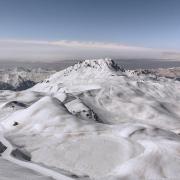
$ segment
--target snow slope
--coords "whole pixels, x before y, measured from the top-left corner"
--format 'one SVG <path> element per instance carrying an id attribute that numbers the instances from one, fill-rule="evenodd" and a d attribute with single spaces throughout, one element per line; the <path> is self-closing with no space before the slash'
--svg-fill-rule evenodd
<path id="1" fill-rule="evenodd" d="M 3 159 L 4 158 L 0 158 L 0 174 L 1 180 L 11 180 L 9 179 L 18 180 L 53 180 L 52 178 L 44 176 L 33 171 L 23 167 L 19 166 L 8 161 Z"/>
<path id="2" fill-rule="evenodd" d="M 55 179 L 60 180 L 64 179 L 62 180 L 71 180 L 71 178 L 69 178 L 53 171 L 40 166 L 39 165 L 28 162 L 22 161 L 13 157 L 11 153 L 12 153 L 13 149 L 12 145 L 2 136 L 4 135 L 1 135 L 0 138 L 0 140 L 7 148 L 2 154 L 3 159 L 7 160 L 25 168 L 25 167 L 32 170 L 39 172 L 42 174 L 43 174 L 50 177 L 50 176 L 54 178 Z"/>
<path id="3" fill-rule="evenodd" d="M 138 75 L 133 72 L 135 71 L 125 71 L 114 67 L 113 61 L 107 59 L 105 60 L 88 60 L 60 72 L 56 73 L 49 78 L 33 87 L 32 90 L 42 92 L 46 92 L 50 94 L 66 94 L 64 95 L 70 94 L 80 101 L 92 109 L 105 123 L 112 124 L 134 121 L 139 122 L 146 123 L 160 127 L 169 129 L 178 128 L 180 116 L 179 110 L 180 106 L 178 102 L 180 101 L 180 94 L 178 93 L 180 86 L 180 82 L 161 77 L 157 78 L 154 74 L 142 75 Z M 59 99 L 63 101 L 65 97 Z"/>
<path id="4" fill-rule="evenodd" d="M 37 163 L 42 167 L 49 168 L 51 172 L 49 175 L 53 178 L 55 173 L 59 177 L 85 180 L 89 179 L 96 180 L 115 180 L 119 179 L 123 180 L 156 179 L 180 179 L 180 134 L 180 82 L 175 80 L 156 76 L 150 73 L 137 73 L 133 71 L 126 71 L 118 67 L 111 59 L 100 60 L 86 60 L 64 70 L 54 74 L 47 79 L 28 90 L 19 92 L 1 91 L 0 96 L 1 102 L 0 107 L 1 117 L 0 128 L 2 135 L 1 142 L 5 145 L 2 138 L 4 137 L 12 148 L 16 148 L 21 152 L 30 156 L 32 162 L 26 162 L 28 167 L 34 167 Z M 38 171 L 43 174 L 44 171 Z"/>

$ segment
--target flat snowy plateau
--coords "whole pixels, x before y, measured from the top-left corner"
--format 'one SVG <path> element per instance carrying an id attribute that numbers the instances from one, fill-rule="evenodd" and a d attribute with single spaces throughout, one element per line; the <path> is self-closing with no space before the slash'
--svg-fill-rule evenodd
<path id="1" fill-rule="evenodd" d="M 159 76 L 155 73 L 147 73 L 143 71 L 124 70 L 115 64 L 114 61 L 107 59 L 100 59 L 98 60 L 86 60 L 59 72 L 55 73 L 48 78 L 37 84 L 32 88 L 22 91 L 0 90 L 0 97 L 0 180 L 6 180 L 10 179 L 21 180 L 90 180 L 158 180 L 165 179 L 180 180 L 180 81 L 175 78 L 167 78 Z"/>

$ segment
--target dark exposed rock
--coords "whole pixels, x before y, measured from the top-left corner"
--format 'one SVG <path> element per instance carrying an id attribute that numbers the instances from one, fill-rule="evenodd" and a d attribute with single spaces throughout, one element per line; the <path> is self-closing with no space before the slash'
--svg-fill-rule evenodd
<path id="1" fill-rule="evenodd" d="M 18 101 L 12 101 L 8 102 L 7 104 L 5 104 L 4 108 L 7 107 L 14 107 L 12 108 L 19 107 L 26 108 L 27 106 L 27 105 Z"/>
<path id="2" fill-rule="evenodd" d="M 14 122 L 13 126 L 17 126 L 19 123 L 18 122 Z"/>
<path id="3" fill-rule="evenodd" d="M 11 155 L 17 158 L 18 159 L 26 161 L 30 161 L 31 159 L 31 157 L 22 152 L 18 149 L 16 149 L 12 151 Z"/>
<path id="4" fill-rule="evenodd" d="M 0 154 L 4 152 L 7 148 L 5 145 L 0 142 Z"/>

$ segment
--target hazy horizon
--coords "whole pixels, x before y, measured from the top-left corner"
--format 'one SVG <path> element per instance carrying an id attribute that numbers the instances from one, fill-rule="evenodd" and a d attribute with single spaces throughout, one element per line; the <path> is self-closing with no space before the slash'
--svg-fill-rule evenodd
<path id="1" fill-rule="evenodd" d="M 115 59 L 115 62 L 121 67 L 127 69 L 150 69 L 165 68 L 180 67 L 180 61 L 170 60 L 166 60 L 166 61 L 159 59 L 160 60 L 154 59 L 131 59 Z M 35 68 L 42 68 L 47 69 L 58 70 L 56 71 L 62 70 L 77 63 L 77 62 L 83 60 L 81 59 L 77 60 L 65 60 L 50 62 L 41 62 L 33 61 L 35 62 L 29 61 L 22 61 L 24 62 L 18 61 L 0 61 L 0 69 L 9 69 L 17 67 L 30 68 L 28 69 Z"/>
<path id="2" fill-rule="evenodd" d="M 77 59 L 103 58 L 107 57 L 112 58 L 120 58 L 127 59 L 131 58 L 150 59 L 171 59 L 180 60 L 180 26 L 179 22 L 180 10 L 180 1 L 176 0 L 172 1 L 168 0 L 153 0 L 149 1 L 145 0 L 139 0 L 135 1 L 129 0 L 124 1 L 108 0 L 94 0 L 90 1 L 84 0 L 33 0 L 29 1 L 19 0 L 0 0 L 0 20 L 1 24 L 0 35 L 0 60 L 36 61 L 53 62 L 54 60 Z"/>

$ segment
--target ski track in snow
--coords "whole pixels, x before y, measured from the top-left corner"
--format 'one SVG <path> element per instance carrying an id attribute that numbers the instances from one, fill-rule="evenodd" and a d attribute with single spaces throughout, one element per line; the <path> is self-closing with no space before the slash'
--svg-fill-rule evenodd
<path id="1" fill-rule="evenodd" d="M 2 158 L 18 165 L 32 170 L 39 173 L 49 177 L 55 178 L 53 179 L 58 180 L 73 180 L 72 178 L 68 177 L 54 171 L 41 166 L 33 163 L 29 162 L 22 161 L 15 158 L 11 155 L 12 150 L 13 152 L 13 147 L 7 140 L 7 138 L 6 140 L 2 134 L 0 136 L 0 142 L 3 142 L 1 143 L 7 147 L 7 148 L 2 154 Z"/>

